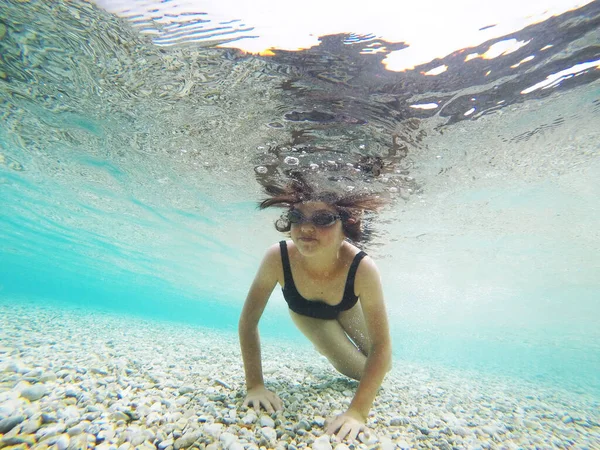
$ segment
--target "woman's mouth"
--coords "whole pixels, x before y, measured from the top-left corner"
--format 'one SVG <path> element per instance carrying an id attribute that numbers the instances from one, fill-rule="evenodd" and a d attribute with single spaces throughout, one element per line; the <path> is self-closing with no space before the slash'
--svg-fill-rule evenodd
<path id="1" fill-rule="evenodd" d="M 299 239 L 304 242 L 309 242 L 316 241 L 316 239 L 311 237 L 300 237 Z"/>

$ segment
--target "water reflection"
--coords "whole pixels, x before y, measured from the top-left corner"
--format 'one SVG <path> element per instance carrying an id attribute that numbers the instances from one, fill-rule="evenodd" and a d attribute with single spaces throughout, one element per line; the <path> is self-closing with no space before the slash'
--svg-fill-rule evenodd
<path id="1" fill-rule="evenodd" d="M 268 217 L 258 218 L 252 209 L 262 184 L 284 180 L 299 170 L 318 182 L 347 190 L 374 190 L 392 198 L 393 208 L 381 218 L 387 230 L 373 235 L 372 253 L 395 261 L 386 268 L 391 298 L 414 300 L 391 302 L 394 315 L 406 312 L 419 323 L 440 320 L 451 311 L 489 321 L 489 309 L 476 303 L 481 299 L 505 300 L 504 315 L 495 311 L 492 318 L 506 324 L 519 315 L 521 302 L 533 305 L 526 315 L 547 325 L 568 314 L 569 285 L 580 283 L 597 289 L 597 199 L 598 33 L 598 2 L 400 72 L 387 71 L 384 61 L 394 52 L 406 50 L 406 43 L 393 43 L 366 33 L 321 36 L 319 45 L 301 52 L 271 49 L 270 56 L 251 55 L 238 50 L 195 45 L 160 47 L 126 22 L 86 2 L 32 2 L 7 2 L 0 29 L 0 171 L 4 197 L 2 229 L 9 253 L 51 262 L 76 272 L 89 270 L 126 277 L 142 274 L 189 292 L 216 292 L 224 272 L 237 276 L 253 270 L 256 255 L 271 238 Z M 532 311 L 539 306 L 526 300 L 550 288 L 556 314 L 534 316 Z M 586 319 L 590 295 L 585 291 L 573 320 Z M 230 298 L 241 298 L 244 279 L 227 290 Z M 195 257 L 204 252 L 210 256 L 210 268 Z M 244 25 L 226 22 L 222 30 Z M 164 30 L 185 34 L 183 28 L 168 28 Z"/>

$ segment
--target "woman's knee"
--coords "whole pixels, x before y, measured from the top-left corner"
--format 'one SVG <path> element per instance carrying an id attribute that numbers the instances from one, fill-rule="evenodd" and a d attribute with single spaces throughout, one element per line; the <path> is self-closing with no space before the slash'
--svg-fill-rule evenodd
<path id="1" fill-rule="evenodd" d="M 349 367 L 345 365 L 341 364 L 337 364 L 332 361 L 330 361 L 335 369 L 340 373 L 348 377 L 357 381 L 360 381 L 364 373 L 364 366 L 359 368 L 355 367 Z"/>
<path id="2" fill-rule="evenodd" d="M 355 380 L 360 381 L 364 373 L 365 367 L 366 367 L 367 357 L 366 356 L 360 360 L 362 361 L 345 361 L 346 362 L 339 361 L 335 361 L 328 357 L 328 359 L 335 369 L 339 372 L 346 376 Z M 392 371 L 392 357 L 390 356 L 386 362 L 386 373 Z"/>

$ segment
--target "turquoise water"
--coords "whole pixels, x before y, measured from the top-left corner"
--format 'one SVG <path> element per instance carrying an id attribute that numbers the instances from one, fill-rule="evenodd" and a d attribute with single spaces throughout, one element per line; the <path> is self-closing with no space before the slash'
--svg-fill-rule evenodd
<path id="1" fill-rule="evenodd" d="M 386 176 L 363 170 L 365 178 L 351 181 L 360 189 L 364 184 L 391 193 L 391 206 L 373 221 L 374 239 L 366 247 L 381 269 L 391 323 L 395 361 L 494 373 L 600 397 L 600 234 L 599 84 L 597 67 L 537 97 L 512 98 L 521 87 L 535 83 L 528 79 L 520 85 L 495 80 L 505 92 L 507 107 L 467 121 L 463 114 L 419 116 L 416 123 L 390 112 L 400 100 L 375 102 L 349 93 L 344 111 L 333 111 L 325 123 L 295 122 L 284 114 L 330 104 L 349 85 L 322 88 L 325 77 L 303 78 L 317 58 L 301 52 L 273 60 L 226 50 L 191 46 L 160 50 L 121 20 L 86 3 L 9 2 L 1 16 L 0 105 L 0 296 L 4 302 L 35 302 L 96 309 L 178 323 L 201 325 L 234 333 L 245 295 L 265 248 L 281 238 L 272 226 L 276 212 L 257 212 L 256 202 L 262 198 L 261 184 L 273 177 L 283 179 L 295 166 L 284 162 L 302 132 L 312 137 L 312 156 L 332 184 L 345 179 L 324 162 L 334 154 L 341 166 L 360 157 L 382 156 L 392 168 Z M 277 288 L 261 322 L 261 333 L 269 339 L 304 342 L 292 326 Z M 598 57 L 585 42 L 597 43 L 597 32 L 584 30 L 570 43 L 555 71 Z M 442 87 L 425 85 L 412 103 L 430 97 L 470 97 L 480 82 L 467 83 L 440 94 Z M 363 73 L 355 84 L 367 83 L 372 93 L 381 74 L 371 79 Z M 281 85 L 292 78 L 302 89 L 288 93 Z M 391 136 L 404 136 L 403 147 L 390 149 Z M 41 21 L 36 29 L 26 25 L 33 15 Z M 591 20 L 598 8 L 581 13 Z M 367 117 L 362 129 L 353 118 Z M 409 155 L 398 159 L 392 151 Z"/>

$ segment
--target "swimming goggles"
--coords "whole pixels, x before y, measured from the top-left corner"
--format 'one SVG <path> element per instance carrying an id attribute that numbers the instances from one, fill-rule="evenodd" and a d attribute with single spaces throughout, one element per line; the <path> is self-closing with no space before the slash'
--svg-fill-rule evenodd
<path id="1" fill-rule="evenodd" d="M 317 211 L 309 218 L 303 215 L 300 211 L 292 209 L 293 210 L 288 211 L 286 217 L 288 221 L 292 224 L 299 225 L 308 222 L 312 224 L 317 227 L 323 228 L 331 226 L 339 219 L 341 219 L 340 215 L 333 213 L 329 211 Z"/>

